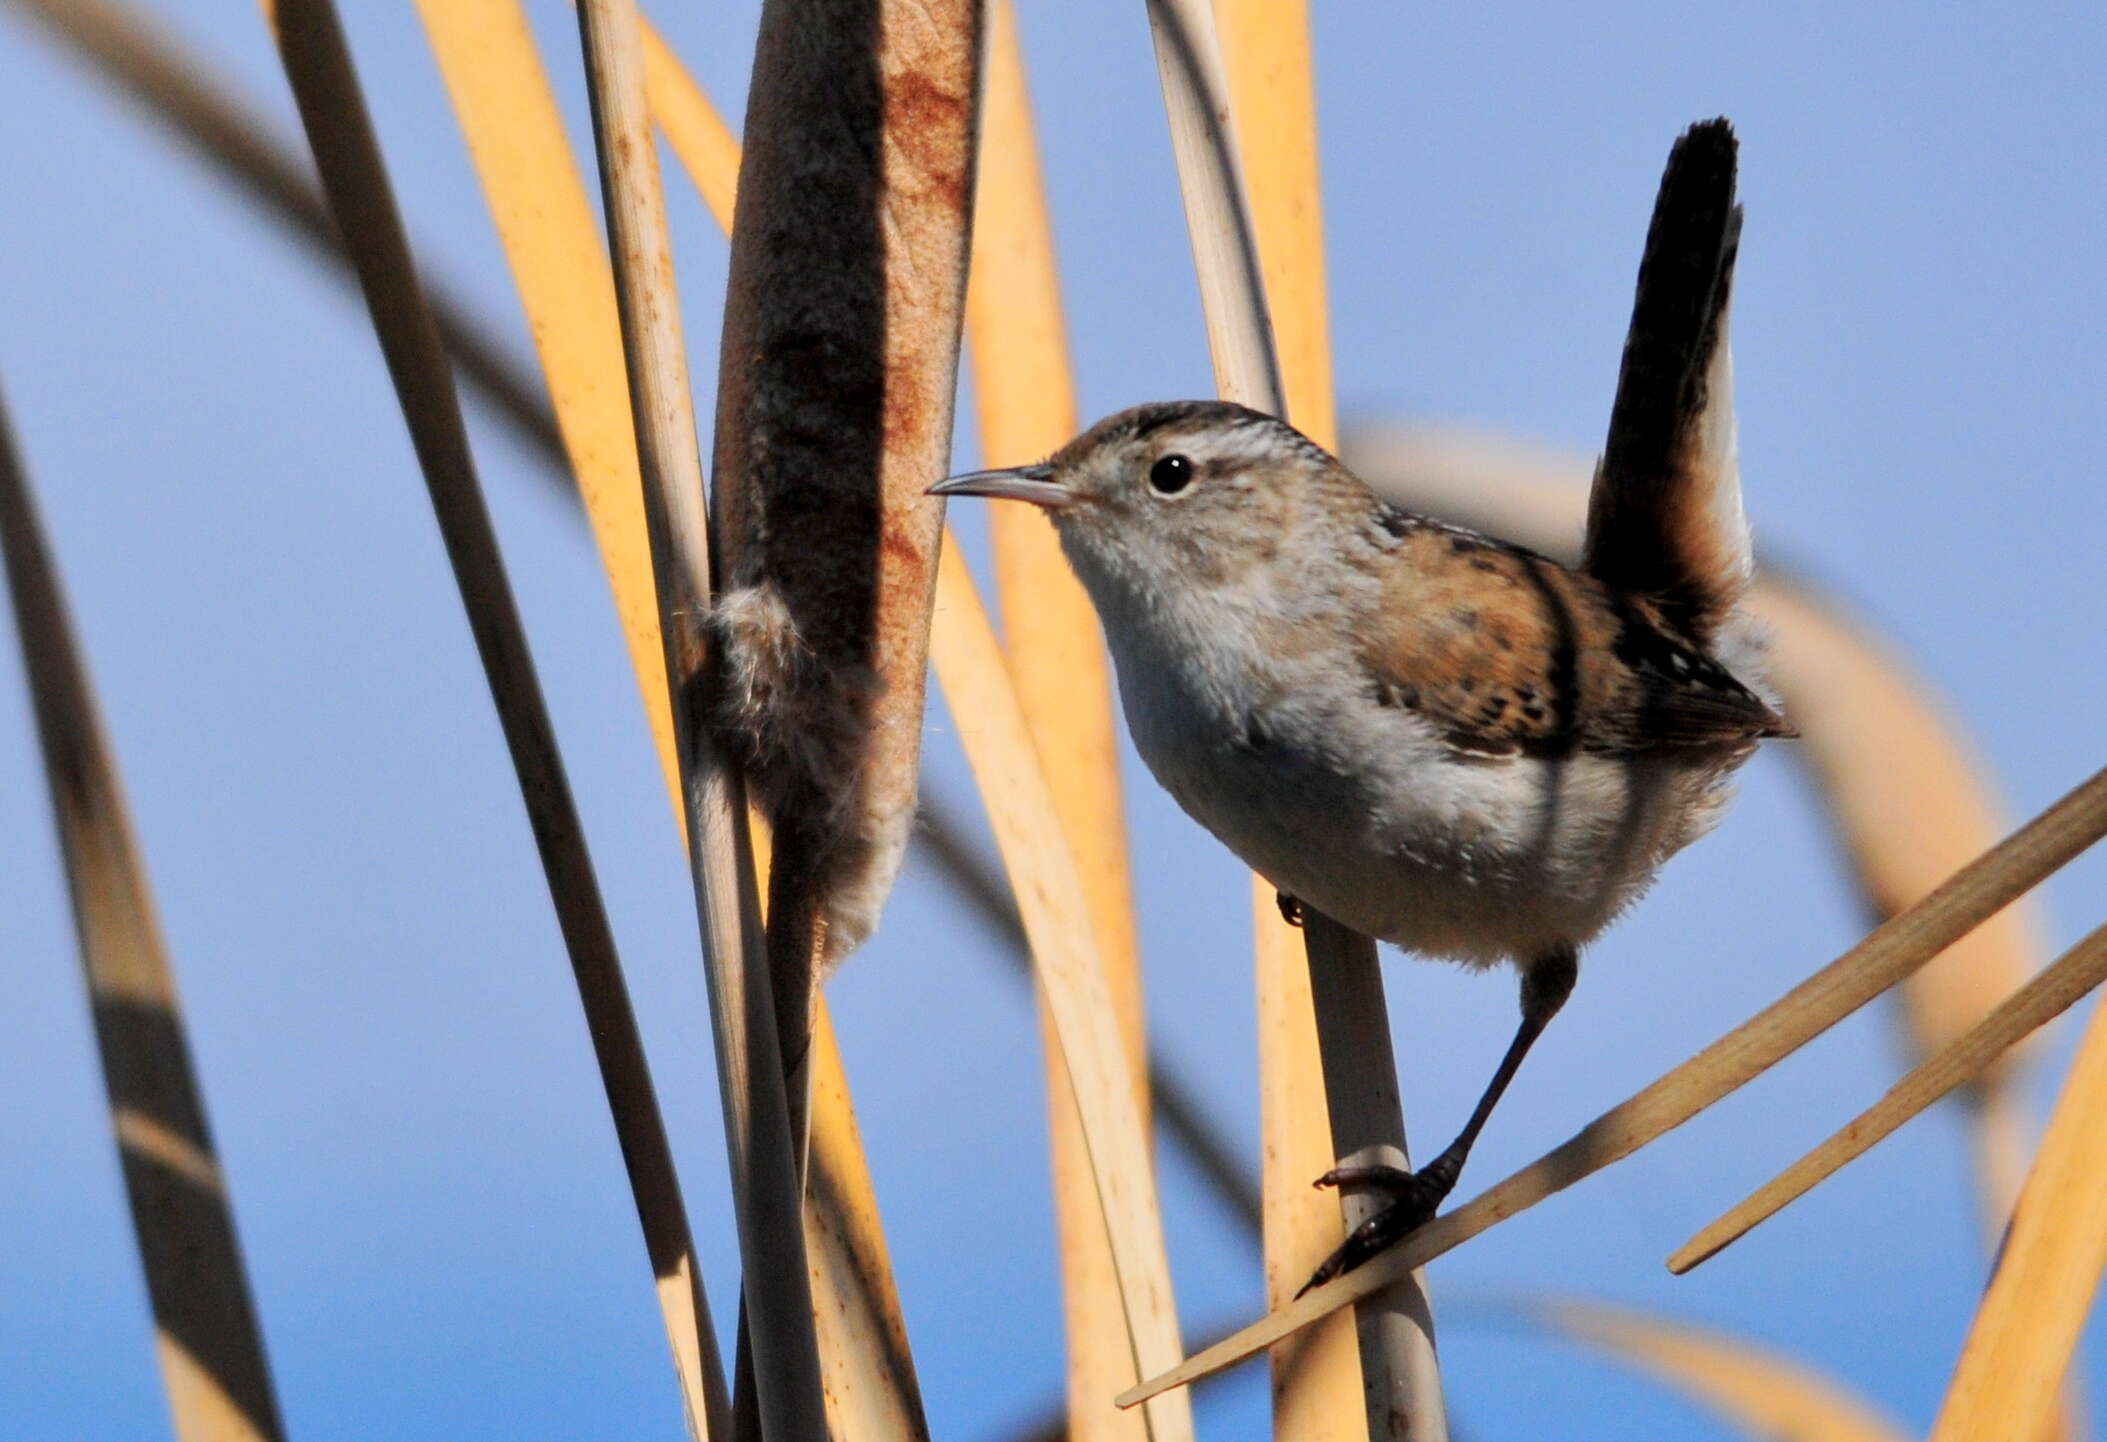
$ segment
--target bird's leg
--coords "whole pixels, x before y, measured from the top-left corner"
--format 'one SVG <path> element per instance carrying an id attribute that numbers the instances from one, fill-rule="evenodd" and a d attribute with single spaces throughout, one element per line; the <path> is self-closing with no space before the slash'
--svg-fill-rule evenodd
<path id="1" fill-rule="evenodd" d="M 1387 1166 L 1338 1167 L 1316 1180 L 1315 1186 L 1390 1193 L 1392 1204 L 1357 1227 L 1316 1270 L 1296 1296 L 1362 1264 L 1430 1220 L 1454 1186 L 1473 1145 L 1531 1047 L 1570 994 L 1577 977 L 1577 953 L 1572 947 L 1561 947 L 1530 962 L 1522 973 L 1520 1025 L 1507 1051 L 1462 1131 L 1442 1153 L 1415 1173 Z"/>
<path id="2" fill-rule="evenodd" d="M 1283 891 L 1276 890 L 1276 901 L 1282 918 L 1289 926 L 1299 928 L 1304 925 L 1304 907 L 1300 900 Z"/>

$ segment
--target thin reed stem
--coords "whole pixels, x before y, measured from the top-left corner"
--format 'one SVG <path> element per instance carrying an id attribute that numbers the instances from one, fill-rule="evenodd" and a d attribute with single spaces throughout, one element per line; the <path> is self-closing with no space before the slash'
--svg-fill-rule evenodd
<path id="1" fill-rule="evenodd" d="M 1694 1236 L 1668 1260 L 1669 1269 L 1680 1275 L 1703 1263 L 1874 1146 L 1936 1102 L 1979 1077 L 2029 1035 L 2059 1015 L 2107 979 L 2107 926 L 2097 929 L 1971 1029 L 1904 1077 L 1876 1104 Z"/>
<path id="2" fill-rule="evenodd" d="M 0 544 L 63 856 L 110 1114 L 155 1327 L 156 1350 L 178 1442 L 280 1442 L 284 1429 L 219 1162 L 214 1148 L 173 976 L 127 806 L 7 411 L 0 395 Z"/>
<path id="3" fill-rule="evenodd" d="M 744 1275 L 742 1294 L 751 1329 L 761 1434 L 771 1439 L 821 1438 L 826 1426 L 803 1228 L 798 1139 L 791 1127 L 773 997 L 764 960 L 742 777 L 719 748 L 703 707 L 713 667 L 703 624 L 713 594 L 705 498 L 655 146 L 643 90 L 639 20 L 631 0 L 582 0 L 579 13 L 615 275 L 675 736 L 679 741 L 690 863 L 696 890 Z"/>
<path id="4" fill-rule="evenodd" d="M 1321 445 L 1335 444 L 1312 78 L 1306 8 L 1300 4 L 1151 0 L 1150 15 L 1217 379 L 1222 395 L 1299 422 Z M 1331 1140 L 1320 1172 L 1353 1153 L 1404 1163 L 1408 1150 L 1375 944 L 1312 912 L 1299 958 L 1261 881 L 1253 894 L 1266 1160 L 1268 1300 L 1283 1303 L 1368 1205 L 1368 1198 L 1310 1198 L 1312 1138 Z M 1357 1307 L 1358 1370 L 1339 1332 L 1307 1338 L 1273 1356 L 1275 1431 L 1290 1439 L 1362 1432 L 1374 1442 L 1404 1437 L 1439 1442 L 1447 1435 L 1425 1280 L 1413 1277 Z M 1245 173 L 1238 135 L 1246 126 L 1258 140 L 1256 170 Z M 1363 1407 L 1358 1430 L 1350 1413 L 1357 1369 Z M 1293 366 L 1284 369 L 1276 347 L 1284 334 Z"/>
<path id="5" fill-rule="evenodd" d="M 636 1021 L 583 831 L 475 468 L 444 343 L 423 294 L 383 161 L 337 17 L 329 0 L 278 0 L 275 17 L 280 48 L 339 232 L 352 256 L 414 445 L 515 770 L 580 996 L 646 1244 L 692 1436 L 722 1438 L 729 1419 L 728 1398 L 678 1179 Z"/>
<path id="6" fill-rule="evenodd" d="M 960 732 L 1032 943 L 1032 954 L 1071 1083 L 1114 1261 L 1135 1367 L 1144 1376 L 1179 1350 L 1178 1323 L 1154 1179 L 1115 1008 L 1095 948 L 1087 900 L 1008 670 L 969 571 L 948 543 L 940 565 L 931 655 L 951 712 L 975 719 Z M 1150 1403 L 1147 1415 L 1152 1442 L 1185 1442 L 1193 1435 L 1189 1403 L 1182 1393 Z"/>
<path id="7" fill-rule="evenodd" d="M 1115 1006 L 1144 1128 L 1150 1117 L 1143 996 L 1126 838 L 1111 673 L 1093 607 L 1062 555 L 1050 522 L 1031 508 L 997 506 L 991 516 L 997 592 L 1003 611 L 1005 648 L 1028 724 L 1086 893 L 1105 978 Z M 991 33 L 967 320 L 985 466 L 1021 465 L 1048 455 L 1075 435 L 1077 416 L 1052 238 L 1015 15 L 1009 0 L 996 0 L 990 9 Z M 1073 1442 L 1139 1442 L 1147 1433 L 1144 1416 L 1114 1408 L 1111 1399 L 1136 1379 L 1110 1244 L 1053 1019 L 1042 996 L 1054 1208 L 1062 1272 L 1067 1351 L 1067 1420 Z"/>

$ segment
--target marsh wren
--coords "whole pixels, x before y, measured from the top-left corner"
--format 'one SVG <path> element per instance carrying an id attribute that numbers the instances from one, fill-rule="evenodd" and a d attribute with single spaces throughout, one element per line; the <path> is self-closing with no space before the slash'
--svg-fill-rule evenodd
<path id="1" fill-rule="evenodd" d="M 1734 451 L 1726 314 L 1740 225 L 1732 129 L 1722 119 L 1693 126 L 1672 150 L 1655 207 L 1580 569 L 1386 503 L 1324 450 L 1281 421 L 1237 405 L 1201 400 L 1145 405 L 1105 419 L 1042 464 L 951 478 L 933 492 L 1024 500 L 1046 509 L 1101 618 L 1137 750 L 1184 809 L 1281 892 L 1285 911 L 1304 904 L 1419 956 L 1520 968 L 1522 1023 L 1456 1142 L 1416 1173 L 1382 1167 L 1334 1169 L 1317 1184 L 1380 1191 L 1393 1199 L 1322 1264 L 1310 1286 L 1355 1266 L 1432 1216 L 1530 1047 L 1572 989 L 1580 950 L 1645 889 L 1662 863 L 1719 819 L 1731 774 L 1764 738 L 1793 734 L 1762 692 L 1757 641 L 1737 607 L 1751 568 Z"/>

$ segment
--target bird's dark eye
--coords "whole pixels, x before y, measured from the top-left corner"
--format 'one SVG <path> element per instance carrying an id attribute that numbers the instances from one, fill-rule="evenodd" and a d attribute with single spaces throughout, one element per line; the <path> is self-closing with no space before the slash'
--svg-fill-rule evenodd
<path id="1" fill-rule="evenodd" d="M 1194 475 L 1194 468 L 1191 461 L 1183 455 L 1173 454 L 1158 459 L 1152 466 L 1149 473 L 1149 484 L 1160 494 L 1169 495 L 1178 493 L 1190 484 Z"/>

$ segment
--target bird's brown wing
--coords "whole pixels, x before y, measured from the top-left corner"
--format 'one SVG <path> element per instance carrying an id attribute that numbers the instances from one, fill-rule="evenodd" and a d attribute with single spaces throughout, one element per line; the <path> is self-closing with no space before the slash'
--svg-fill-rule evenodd
<path id="1" fill-rule="evenodd" d="M 1363 670 L 1376 700 L 1423 716 L 1459 751 L 1489 756 L 1631 753 L 1661 746 L 1722 745 L 1789 733 L 1774 711 L 1692 643 L 1675 635 L 1651 603 L 1620 597 L 1596 580 L 1539 555 L 1483 537 L 1429 524 L 1400 538 L 1383 568 L 1383 601 L 1359 638 Z"/>
<path id="2" fill-rule="evenodd" d="M 1695 124 L 1675 143 L 1663 175 L 1638 276 L 1635 301 L 1605 448 L 1591 494 L 1584 570 L 1617 591 L 1643 595 L 1658 605 L 1668 624 L 1706 645 L 1747 585 L 1751 562 L 1736 465 L 1728 313 L 1742 214 L 1734 201 L 1737 147 L 1732 128 L 1722 119 Z"/>

